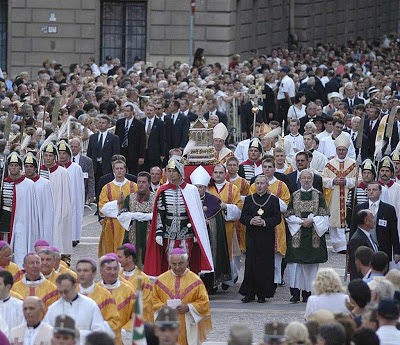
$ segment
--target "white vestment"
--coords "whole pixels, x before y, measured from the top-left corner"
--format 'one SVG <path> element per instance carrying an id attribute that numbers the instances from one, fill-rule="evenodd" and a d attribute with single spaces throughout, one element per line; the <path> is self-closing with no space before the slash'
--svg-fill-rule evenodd
<path id="1" fill-rule="evenodd" d="M 22 301 L 11 296 L 10 296 L 5 300 L 0 301 L 0 314 L 3 318 L 8 327 L 9 332 L 15 327 L 19 325 L 24 322 L 24 318 L 22 305 L 23 303 Z"/>
<path id="2" fill-rule="evenodd" d="M 37 225 L 35 218 L 34 208 L 36 207 L 36 202 L 33 190 L 34 182 L 25 177 L 22 182 L 15 184 L 14 194 L 15 201 L 14 220 L 12 228 L 11 246 L 14 254 L 14 261 L 18 266 L 22 267 L 24 257 L 28 252 L 32 252 L 34 248 L 33 249 L 32 237 L 34 238 L 36 233 L 38 232 Z"/>
<path id="3" fill-rule="evenodd" d="M 244 140 L 239 142 L 236 147 L 234 154 L 239 161 L 239 163 L 243 163 L 244 161 L 248 160 L 248 152 L 251 139 L 246 139 Z"/>
<path id="4" fill-rule="evenodd" d="M 313 155 L 312 160 L 310 166 L 313 169 L 319 172 L 321 174 L 325 166 L 328 161 L 327 157 L 318 151 L 316 150 L 315 149 L 312 153 Z"/>
<path id="5" fill-rule="evenodd" d="M 72 206 L 72 240 L 77 241 L 81 241 L 82 227 L 83 217 L 84 213 L 85 195 L 85 189 L 83 172 L 81 166 L 76 163 L 70 162 L 65 166 L 70 176 L 71 182 Z"/>
<path id="6" fill-rule="evenodd" d="M 54 203 L 54 215 L 53 238 L 52 242 L 55 247 L 59 249 L 60 253 L 67 254 L 72 253 L 72 205 L 71 182 L 69 175 L 66 169 L 58 165 L 57 165 L 49 170 L 41 168 L 40 174 L 44 177 L 47 175 L 51 185 Z"/>
<path id="7" fill-rule="evenodd" d="M 80 344 L 84 345 L 86 336 L 95 331 L 106 331 L 106 329 L 102 315 L 98 306 L 93 300 L 86 296 L 78 294 L 78 297 L 71 302 L 67 302 L 62 298 L 50 305 L 43 321 L 48 323 L 54 327 L 56 318 L 59 314 L 66 314 L 74 319 L 76 328 L 79 329 L 80 335 Z"/>
<path id="8" fill-rule="evenodd" d="M 44 322 L 40 322 L 39 326 L 35 328 L 28 328 L 25 322 L 16 327 L 11 330 L 9 339 L 11 345 L 51 345 L 52 343 L 51 341 L 53 337 L 53 327 L 48 324 Z"/>
<path id="9" fill-rule="evenodd" d="M 39 230 L 36 237 L 32 236 L 32 249 L 33 251 L 34 244 L 37 240 L 42 239 L 46 240 L 53 246 L 53 236 L 54 214 L 54 201 L 50 181 L 44 178 L 40 177 L 37 179 L 33 178 L 34 184 L 34 192 L 36 200 L 35 212 Z"/>
<path id="10" fill-rule="evenodd" d="M 396 183 L 392 183 L 394 184 L 389 183 L 386 187 L 386 191 L 385 195 L 382 193 L 381 201 L 388 203 L 394 207 L 396 212 L 397 218 L 397 228 L 400 236 L 400 184 Z"/>

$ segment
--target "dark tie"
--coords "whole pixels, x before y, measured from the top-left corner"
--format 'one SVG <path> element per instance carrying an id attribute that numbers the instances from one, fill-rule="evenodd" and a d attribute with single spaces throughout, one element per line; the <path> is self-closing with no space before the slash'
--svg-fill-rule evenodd
<path id="1" fill-rule="evenodd" d="M 147 128 L 146 133 L 146 150 L 148 147 L 148 142 L 152 127 L 151 126 L 152 120 L 148 120 Z"/>
<path id="2" fill-rule="evenodd" d="M 353 106 L 353 100 L 350 100 L 350 108 L 354 107 Z"/>
<path id="3" fill-rule="evenodd" d="M 73 162 L 75 162 L 75 157 L 73 157 Z"/>
<path id="4" fill-rule="evenodd" d="M 301 187 L 301 184 L 299 180 L 300 179 L 297 179 L 297 183 L 296 184 L 298 189 L 302 188 Z"/>
<path id="5" fill-rule="evenodd" d="M 355 138 L 355 134 L 353 131 L 351 138 L 351 139 L 354 143 Z"/>
<path id="6" fill-rule="evenodd" d="M 127 148 L 128 146 L 128 141 L 129 127 L 129 123 L 128 121 L 125 127 L 124 136 L 122 144 L 122 148 Z"/>

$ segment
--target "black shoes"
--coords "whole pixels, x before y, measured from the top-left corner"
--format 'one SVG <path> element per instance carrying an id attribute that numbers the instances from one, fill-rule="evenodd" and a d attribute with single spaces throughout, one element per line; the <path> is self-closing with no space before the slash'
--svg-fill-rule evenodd
<path id="1" fill-rule="evenodd" d="M 229 285 L 222 283 L 221 286 L 222 290 L 226 291 L 227 289 L 228 291 Z"/>
<path id="2" fill-rule="evenodd" d="M 308 299 L 311 295 L 311 292 L 305 291 L 303 289 L 302 294 L 302 301 L 305 303 L 307 303 Z"/>
<path id="3" fill-rule="evenodd" d="M 75 247 L 76 247 L 79 242 L 80 241 L 72 241 L 72 246 Z"/>
<path id="4" fill-rule="evenodd" d="M 263 297 L 259 297 L 257 301 L 257 303 L 266 303 L 266 299 Z"/>
<path id="5" fill-rule="evenodd" d="M 290 300 L 290 303 L 296 303 L 300 301 L 300 290 L 296 288 L 290 288 L 290 292 L 292 296 Z"/>
<path id="6" fill-rule="evenodd" d="M 250 296 L 246 296 L 240 300 L 244 303 L 249 303 L 255 299 Z"/>
<path id="7" fill-rule="evenodd" d="M 208 294 L 211 295 L 216 295 L 214 294 L 218 291 L 218 287 L 215 287 L 208 289 Z"/>

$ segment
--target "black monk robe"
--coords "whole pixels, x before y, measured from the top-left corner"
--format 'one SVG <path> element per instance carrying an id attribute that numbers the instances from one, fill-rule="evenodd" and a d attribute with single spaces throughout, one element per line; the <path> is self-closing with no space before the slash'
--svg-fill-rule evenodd
<path id="1" fill-rule="evenodd" d="M 281 215 L 278 198 L 268 193 L 260 196 L 256 193 L 246 197 L 241 215 L 240 222 L 246 226 L 246 255 L 244 279 L 239 292 L 240 294 L 251 296 L 257 295 L 258 298 L 271 298 L 274 294 L 274 279 L 275 227 L 281 222 Z M 254 216 L 260 216 L 265 222 L 266 226 L 256 226 L 249 224 Z"/>

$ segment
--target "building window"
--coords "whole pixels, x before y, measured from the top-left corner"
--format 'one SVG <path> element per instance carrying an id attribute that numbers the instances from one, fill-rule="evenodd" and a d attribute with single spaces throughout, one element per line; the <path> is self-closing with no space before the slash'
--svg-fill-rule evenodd
<path id="1" fill-rule="evenodd" d="M 103 63 L 108 55 L 121 60 L 121 64 L 128 67 L 132 67 L 135 56 L 145 59 L 146 49 L 146 2 L 142 1 L 124 0 L 116 1 L 106 0 L 102 0 L 101 11 L 101 58 Z"/>
<path id="2" fill-rule="evenodd" d="M 4 70 L 8 69 L 7 68 L 7 23 L 8 5 L 8 1 L 6 0 L 0 0 L 0 67 Z"/>

